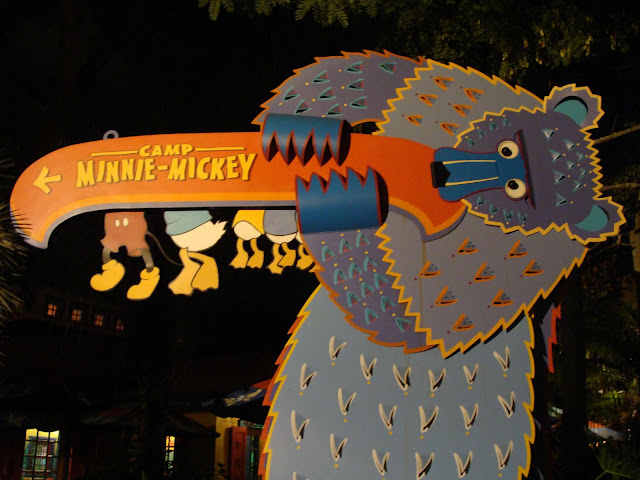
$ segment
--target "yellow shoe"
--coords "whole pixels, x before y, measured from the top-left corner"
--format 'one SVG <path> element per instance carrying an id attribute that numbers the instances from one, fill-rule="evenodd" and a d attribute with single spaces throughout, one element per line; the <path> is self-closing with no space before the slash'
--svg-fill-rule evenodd
<path id="1" fill-rule="evenodd" d="M 300 244 L 297 249 L 299 258 L 296 265 L 299 270 L 304 270 L 312 266 L 314 262 L 313 258 L 308 254 L 306 252 L 304 245 Z"/>
<path id="2" fill-rule="evenodd" d="M 243 245 L 243 239 L 239 238 L 236 242 L 237 254 L 233 260 L 231 261 L 230 265 L 235 268 L 245 268 L 249 259 L 248 253 L 244 250 Z"/>
<path id="3" fill-rule="evenodd" d="M 192 283 L 193 288 L 201 291 L 205 291 L 209 289 L 217 289 L 219 285 L 219 274 L 216 262 L 214 258 L 202 254 L 191 252 L 190 254 L 192 258 L 202 263 L 202 264 L 194 276 Z"/>
<path id="4" fill-rule="evenodd" d="M 174 280 L 169 283 L 168 288 L 176 295 L 185 295 L 190 296 L 193 292 L 193 288 L 192 283 L 194 278 L 200 267 L 200 264 L 195 262 L 191 259 L 187 248 L 182 248 L 179 253 L 179 256 L 182 262 L 183 266 L 182 270 Z"/>
<path id="5" fill-rule="evenodd" d="M 279 265 L 280 261 L 284 257 L 280 252 L 280 246 L 274 243 L 272 247 L 273 259 L 268 268 L 273 274 L 282 274 L 283 270 L 283 267 Z"/>
<path id="6" fill-rule="evenodd" d="M 110 290 L 116 286 L 123 278 L 125 271 L 124 266 L 116 260 L 113 259 L 102 265 L 103 273 L 93 275 L 90 281 L 90 285 L 94 290 L 102 292 Z"/>
<path id="7" fill-rule="evenodd" d="M 249 260 L 248 259 L 247 266 L 250 268 L 262 268 L 264 261 L 264 252 L 259 248 L 257 243 L 257 239 L 250 239 L 250 245 L 253 253 Z"/>
<path id="8" fill-rule="evenodd" d="M 292 249 L 284 242 L 281 246 L 284 252 L 284 255 L 278 264 L 282 267 L 290 267 L 294 265 L 296 258 L 296 250 Z"/>
<path id="9" fill-rule="evenodd" d="M 127 298 L 131 300 L 143 300 L 148 298 L 153 292 L 159 281 L 159 267 L 154 267 L 152 271 L 143 270 L 140 274 L 141 279 L 140 283 L 129 288 L 127 294 Z"/>

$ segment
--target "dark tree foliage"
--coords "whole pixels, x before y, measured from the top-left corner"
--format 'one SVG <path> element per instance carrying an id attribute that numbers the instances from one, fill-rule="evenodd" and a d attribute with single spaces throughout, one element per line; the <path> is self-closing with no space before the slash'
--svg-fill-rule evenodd
<path id="1" fill-rule="evenodd" d="M 561 0 L 554 2 L 532 2 L 524 0 L 497 0 L 482 2 L 471 0 L 348 0 L 199 0 L 199 6 L 208 8 L 209 15 L 214 20 L 223 19 L 224 15 L 239 11 L 252 15 L 290 14 L 296 21 L 311 16 L 321 26 L 339 25 L 345 28 L 357 28 L 363 21 L 379 31 L 380 45 L 375 46 L 414 57 L 423 56 L 442 61 L 474 66 L 484 72 L 495 74 L 506 80 L 518 82 L 533 71 L 555 69 L 592 59 L 611 52 L 628 53 L 640 30 L 639 5 L 620 2 L 612 3 L 592 1 Z"/>

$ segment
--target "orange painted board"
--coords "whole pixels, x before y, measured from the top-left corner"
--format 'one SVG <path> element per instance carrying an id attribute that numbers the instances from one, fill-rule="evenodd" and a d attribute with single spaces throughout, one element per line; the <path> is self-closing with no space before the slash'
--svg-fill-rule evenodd
<path id="1" fill-rule="evenodd" d="M 346 176 L 348 167 L 364 177 L 371 168 L 381 175 L 388 187 L 390 205 L 405 210 L 421 221 L 427 234 L 436 232 L 454 222 L 464 210 L 462 204 L 442 201 L 431 183 L 430 165 L 434 149 L 412 141 L 390 137 L 352 134 L 350 153 L 340 167 L 333 159 L 323 165 L 314 157 L 305 165 L 297 158 L 289 166 L 279 154 L 268 162 L 262 151 L 262 138 L 259 132 L 237 133 L 173 134 L 117 138 L 84 143 L 63 148 L 46 155 L 27 168 L 17 181 L 11 199 L 11 209 L 17 227 L 31 245 L 46 248 L 49 236 L 55 227 L 67 218 L 86 212 L 110 209 L 244 207 L 295 206 L 297 177 L 309 182 L 314 173 L 327 180 L 332 170 Z"/>

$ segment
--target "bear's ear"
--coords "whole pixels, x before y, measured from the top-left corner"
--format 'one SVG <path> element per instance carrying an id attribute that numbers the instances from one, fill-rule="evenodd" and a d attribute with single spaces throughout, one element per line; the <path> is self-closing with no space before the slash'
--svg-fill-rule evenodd
<path id="1" fill-rule="evenodd" d="M 603 112 L 601 109 L 601 99 L 598 95 L 593 95 L 587 87 L 575 87 L 575 85 L 568 85 L 564 87 L 554 87 L 550 95 L 545 98 L 545 107 L 546 111 L 553 111 L 564 114 L 570 118 L 578 125 L 581 130 L 586 130 L 596 127 L 598 119 L 602 116 Z"/>
<path id="2" fill-rule="evenodd" d="M 610 197 L 605 198 L 594 198 L 589 210 L 585 209 L 588 213 L 582 220 L 569 226 L 572 234 L 576 235 L 581 243 L 585 244 L 596 241 L 603 241 L 606 237 L 618 234 L 619 228 L 625 221 L 622 211 L 622 206 L 612 201 Z"/>

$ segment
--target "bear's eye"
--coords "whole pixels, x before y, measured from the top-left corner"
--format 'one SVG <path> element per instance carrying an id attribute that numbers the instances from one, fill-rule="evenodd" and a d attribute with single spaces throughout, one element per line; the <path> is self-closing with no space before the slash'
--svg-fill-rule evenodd
<path id="1" fill-rule="evenodd" d="M 514 158 L 518 155 L 519 151 L 518 145 L 514 141 L 508 140 L 500 143 L 498 147 L 498 151 L 503 158 L 510 159 Z"/>
<path id="2" fill-rule="evenodd" d="M 517 199 L 521 198 L 526 194 L 527 190 L 525 183 L 519 179 L 515 178 L 507 181 L 505 187 L 505 191 L 509 197 L 513 199 Z"/>

